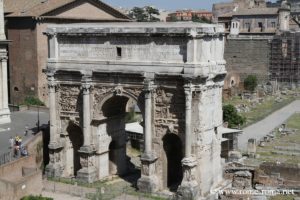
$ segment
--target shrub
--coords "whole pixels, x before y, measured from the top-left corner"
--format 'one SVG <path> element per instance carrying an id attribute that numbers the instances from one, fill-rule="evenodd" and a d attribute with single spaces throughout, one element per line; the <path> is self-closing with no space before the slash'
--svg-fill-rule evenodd
<path id="1" fill-rule="evenodd" d="M 228 122 L 228 127 L 231 128 L 238 127 L 236 126 L 242 125 L 246 122 L 245 118 L 239 115 L 236 109 L 233 105 L 229 104 L 223 106 L 223 120 L 226 122 Z"/>
<path id="2" fill-rule="evenodd" d="M 38 196 L 28 195 L 30 196 L 26 196 L 21 199 L 22 200 L 53 200 L 53 198 Z"/>
<path id="3" fill-rule="evenodd" d="M 25 99 L 24 103 L 26 104 L 24 105 L 33 105 L 40 106 L 44 106 L 44 103 L 39 99 L 33 96 L 27 96 Z"/>
<path id="4" fill-rule="evenodd" d="M 248 90 L 252 92 L 256 89 L 258 83 L 257 82 L 257 77 L 254 75 L 249 75 L 244 81 L 244 87 L 247 91 Z"/>

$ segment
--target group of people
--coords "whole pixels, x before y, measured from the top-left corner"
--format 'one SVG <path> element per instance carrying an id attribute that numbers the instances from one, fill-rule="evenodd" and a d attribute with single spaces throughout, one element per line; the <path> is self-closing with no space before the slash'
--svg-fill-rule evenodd
<path id="1" fill-rule="evenodd" d="M 9 141 L 10 143 L 10 147 L 13 151 L 14 155 L 14 157 L 27 156 L 28 156 L 27 148 L 22 144 L 22 137 L 21 137 L 18 135 L 17 135 L 13 138 L 14 137 L 10 137 Z"/>

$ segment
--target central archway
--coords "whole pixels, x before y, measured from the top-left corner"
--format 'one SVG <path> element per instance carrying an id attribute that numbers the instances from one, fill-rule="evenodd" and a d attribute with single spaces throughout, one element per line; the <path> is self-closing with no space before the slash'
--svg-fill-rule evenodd
<path id="1" fill-rule="evenodd" d="M 170 191 L 176 191 L 181 182 L 183 178 L 183 173 L 182 164 L 181 162 L 183 158 L 182 145 L 181 139 L 176 135 L 174 134 L 166 134 L 163 138 L 163 147 L 165 152 L 167 164 L 166 162 L 167 176 L 166 184 Z"/>
<path id="2" fill-rule="evenodd" d="M 108 174 L 111 176 L 117 175 L 123 178 L 128 182 L 127 175 L 132 176 L 133 172 L 137 178 L 129 180 L 131 182 L 135 183 L 140 176 L 140 171 L 137 170 L 140 166 L 133 164 L 132 160 L 131 147 L 128 142 L 130 138 L 126 132 L 126 124 L 128 121 L 128 116 L 132 119 L 132 112 L 135 115 L 136 110 L 132 108 L 138 107 L 136 100 L 130 97 L 119 95 L 114 95 L 109 98 L 102 104 L 101 111 L 104 118 L 102 126 L 104 125 L 105 134 L 110 138 L 107 151 L 108 151 L 107 157 L 108 163 Z M 142 119 L 142 115 L 139 112 L 140 119 Z M 139 124 L 138 122 L 135 123 Z"/>

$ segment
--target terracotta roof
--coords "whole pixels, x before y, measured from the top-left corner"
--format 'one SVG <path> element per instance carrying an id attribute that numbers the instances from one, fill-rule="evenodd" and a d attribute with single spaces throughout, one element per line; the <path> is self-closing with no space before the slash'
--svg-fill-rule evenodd
<path id="1" fill-rule="evenodd" d="M 129 19 L 129 17 L 117 10 L 99 0 L 4 0 L 4 12 L 9 14 L 5 16 L 12 17 L 30 17 L 47 16 L 47 14 L 57 9 L 72 3 L 79 2 L 90 2 L 102 8 L 117 18 Z"/>

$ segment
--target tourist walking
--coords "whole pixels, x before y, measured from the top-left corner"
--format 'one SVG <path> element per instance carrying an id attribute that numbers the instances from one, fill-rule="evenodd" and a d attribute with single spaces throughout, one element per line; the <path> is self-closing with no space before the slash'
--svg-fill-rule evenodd
<path id="1" fill-rule="evenodd" d="M 15 141 L 13 137 L 11 136 L 9 140 L 11 150 L 12 149 L 14 148 Z"/>

